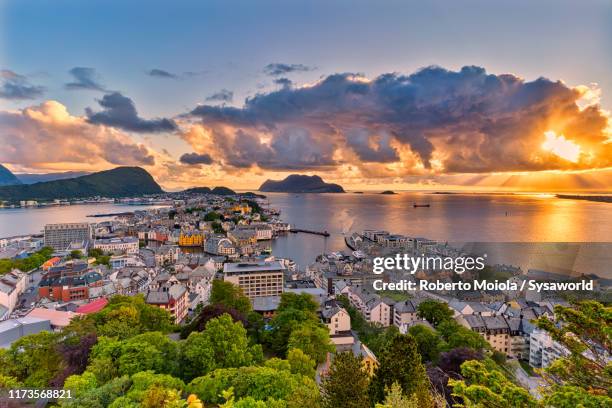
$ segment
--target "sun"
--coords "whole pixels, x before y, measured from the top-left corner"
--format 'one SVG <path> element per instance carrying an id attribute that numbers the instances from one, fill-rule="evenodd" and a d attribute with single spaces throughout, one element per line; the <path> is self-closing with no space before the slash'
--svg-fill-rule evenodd
<path id="1" fill-rule="evenodd" d="M 543 150 L 548 151 L 564 159 L 574 163 L 578 162 L 581 151 L 581 147 L 572 141 L 566 139 L 564 135 L 558 135 L 553 131 L 548 131 L 544 133 L 545 136 L 545 140 L 541 146 Z"/>

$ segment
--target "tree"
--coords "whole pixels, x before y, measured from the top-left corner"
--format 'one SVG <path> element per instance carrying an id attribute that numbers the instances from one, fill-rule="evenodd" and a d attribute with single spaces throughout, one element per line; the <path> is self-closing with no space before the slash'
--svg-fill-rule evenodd
<path id="1" fill-rule="evenodd" d="M 408 333 L 413 336 L 417 343 L 417 347 L 423 361 L 428 362 L 437 360 L 442 344 L 442 340 L 437 332 L 422 324 L 418 324 L 409 328 Z"/>
<path id="2" fill-rule="evenodd" d="M 411 335 L 397 335 L 391 342 L 387 348 L 380 354 L 378 367 L 374 370 L 374 375 L 370 384 L 370 398 L 373 403 L 382 402 L 385 396 L 385 389 L 391 387 L 395 381 L 400 385 L 403 391 L 404 395 L 409 396 L 415 394 L 418 400 L 420 407 L 428 407 L 432 406 L 432 400 L 429 392 L 430 386 L 420 355 L 418 353 L 416 340 Z"/>
<path id="3" fill-rule="evenodd" d="M 181 346 L 181 365 L 184 378 L 188 380 L 206 374 L 215 369 L 222 368 L 239 367 L 260 362 L 263 358 L 262 350 L 260 345 L 249 346 L 246 331 L 241 323 L 233 322 L 231 316 L 225 314 L 208 322 L 204 331 L 200 333 L 196 332 L 191 333 Z"/>
<path id="4" fill-rule="evenodd" d="M 148 370 L 153 370 L 158 373 L 178 374 L 179 369 L 178 360 L 178 344 L 159 332 L 148 332 L 136 336 L 126 340 L 122 341 L 116 362 L 120 375 L 126 374 L 129 375 Z"/>
<path id="5" fill-rule="evenodd" d="M 313 296 L 307 293 L 302 293 L 298 294 L 290 292 L 285 292 L 281 295 L 281 299 L 277 311 L 281 312 L 285 310 L 292 309 L 299 310 L 307 312 L 316 313 L 319 306 L 313 297 Z"/>
<path id="6" fill-rule="evenodd" d="M 436 366 L 431 365 L 427 367 L 427 375 L 433 388 L 441 395 L 445 398 L 449 406 L 454 406 L 454 404 L 462 402 L 460 398 L 457 398 L 452 395 L 452 389 L 448 384 L 448 379 L 461 379 L 461 366 L 465 361 L 476 360 L 481 360 L 485 357 L 482 352 L 469 348 L 457 348 L 440 354 Z"/>
<path id="7" fill-rule="evenodd" d="M 606 307 L 595 301 L 584 301 L 575 304 L 571 307 L 555 306 L 555 322 L 541 316 L 537 321 L 537 327 L 547 331 L 553 339 L 565 347 L 569 353 L 566 357 L 555 360 L 545 371 L 545 377 L 553 386 L 553 390 L 559 385 L 578 387 L 593 395 L 608 395 L 608 402 L 612 404 L 612 362 L 608 361 L 612 346 L 612 307 Z"/>
<path id="8" fill-rule="evenodd" d="M 216 303 L 204 307 L 196 317 L 188 324 L 181 328 L 181 338 L 187 338 L 191 332 L 198 331 L 203 331 L 205 328 L 207 323 L 212 319 L 226 314 L 230 315 L 235 322 L 240 322 L 247 328 L 247 318 L 240 312 L 221 303 Z M 255 312 L 250 312 L 249 315 L 252 313 L 257 313 Z"/>
<path id="9" fill-rule="evenodd" d="M 73 336 L 67 336 L 63 333 L 66 337 L 56 348 L 58 352 L 61 356 L 64 364 L 64 369 L 57 374 L 51 381 L 51 385 L 55 387 L 60 387 L 64 384 L 64 380 L 71 375 L 83 373 L 86 369 L 91 349 L 97 343 L 97 337 L 95 333 L 90 333 L 81 337 Z"/>
<path id="10" fill-rule="evenodd" d="M 303 407 L 318 407 L 319 393 L 316 383 L 312 379 L 293 374 L 286 370 L 278 370 L 272 367 L 244 366 L 246 367 L 218 369 L 204 376 L 196 378 L 187 385 L 187 392 L 197 395 L 204 403 L 221 404 L 225 398 L 221 396 L 223 392 L 231 388 L 236 399 L 251 397 L 255 400 L 266 400 L 270 399 L 287 401 L 287 406 L 296 406 L 294 398 L 299 397 Z"/>
<path id="11" fill-rule="evenodd" d="M 476 350 L 489 349 L 490 347 L 489 343 L 479 334 L 463 326 L 452 320 L 441 323 L 437 327 L 438 332 L 442 337 L 445 343 L 441 343 L 441 349 L 447 351 L 456 348 L 467 347 Z"/>
<path id="12" fill-rule="evenodd" d="M 82 255 L 81 251 L 77 250 L 72 250 L 70 253 L 70 258 L 73 259 L 80 259 Z"/>
<path id="13" fill-rule="evenodd" d="M 298 374 L 310 378 L 314 378 L 316 373 L 315 369 L 316 367 L 316 362 L 307 355 L 300 349 L 290 349 L 287 354 L 287 359 L 290 366 L 290 371 L 294 374 Z"/>
<path id="14" fill-rule="evenodd" d="M 534 408 L 538 406 L 537 400 L 532 397 L 526 389 L 516 385 L 506 378 L 500 371 L 487 369 L 483 362 L 473 360 L 462 363 L 461 371 L 464 380 L 449 380 L 449 385 L 453 390 L 453 395 L 462 399 L 465 406 L 472 407 L 511 407 Z"/>
<path id="15" fill-rule="evenodd" d="M 49 386 L 51 380 L 63 369 L 61 356 L 57 350 L 59 334 L 43 331 L 39 333 L 27 335 L 12 343 L 7 352 L 3 353 L 0 359 L 5 375 L 13 376 L 27 387 L 42 388 Z"/>
<path id="16" fill-rule="evenodd" d="M 325 408 L 335 408 L 339 407 L 348 408 L 366 408 L 370 407 L 370 402 L 368 396 L 368 389 L 369 379 L 367 373 L 362 370 L 362 360 L 351 353 L 335 353 L 328 375 L 323 378 L 322 385 L 322 406 Z"/>
<path id="17" fill-rule="evenodd" d="M 410 397 L 407 397 L 403 395 L 401 386 L 395 381 L 390 388 L 389 386 L 386 390 L 386 394 L 384 402 L 381 404 L 376 404 L 375 408 L 419 408 L 418 399 L 415 394 Z"/>
<path id="18" fill-rule="evenodd" d="M 299 326 L 294 330 L 292 331 L 287 344 L 288 349 L 300 349 L 308 356 L 318 363 L 322 363 L 326 358 L 328 352 L 333 352 L 334 348 L 331 343 L 328 328 L 317 323 L 312 323 L 308 322 Z"/>
<path id="19" fill-rule="evenodd" d="M 251 304 L 249 298 L 245 296 L 241 288 L 229 282 L 218 280 L 213 280 L 210 298 L 210 304 L 221 304 L 229 308 L 234 309 L 243 314 L 245 314 L 251 311 Z"/>
<path id="20" fill-rule="evenodd" d="M 433 300 L 427 300 L 420 303 L 417 308 L 417 313 L 418 317 L 426 320 L 430 323 L 436 328 L 440 323 L 451 320 L 454 314 L 452 310 L 448 306 L 446 303 L 441 302 Z"/>
<path id="21" fill-rule="evenodd" d="M 269 324 L 269 329 L 265 333 L 265 339 L 269 346 L 277 355 L 282 356 L 286 355 L 288 345 L 290 337 L 293 331 L 302 325 L 308 322 L 314 323 L 318 323 L 318 320 L 313 313 L 303 311 L 290 308 L 276 314 Z"/>

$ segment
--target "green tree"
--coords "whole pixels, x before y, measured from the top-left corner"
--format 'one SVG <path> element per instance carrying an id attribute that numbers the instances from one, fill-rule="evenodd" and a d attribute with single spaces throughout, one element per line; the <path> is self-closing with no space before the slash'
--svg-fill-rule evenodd
<path id="1" fill-rule="evenodd" d="M 94 374 L 86 371 L 82 374 L 78 375 L 72 375 L 67 378 L 64 384 L 64 389 L 71 391 L 73 397 L 78 398 L 83 396 L 90 392 L 98 386 L 97 380 Z"/>
<path id="2" fill-rule="evenodd" d="M 325 408 L 335 408 L 339 407 L 348 408 L 366 408 L 370 407 L 370 402 L 368 396 L 368 389 L 369 379 L 367 374 L 362 368 L 362 360 L 351 353 L 336 353 L 335 355 L 328 374 L 323 378 L 322 385 L 322 406 Z"/>
<path id="3" fill-rule="evenodd" d="M 553 339 L 563 345 L 569 352 L 568 356 L 555 360 L 545 371 L 545 378 L 553 385 L 553 389 L 560 384 L 572 387 L 578 387 L 593 395 L 605 395 L 612 397 L 612 361 L 608 361 L 612 347 L 612 307 L 606 307 L 595 301 L 584 301 L 575 304 L 571 307 L 564 307 L 559 305 L 555 307 L 555 322 L 542 317 L 537 320 L 537 326 L 550 334 Z M 612 406 L 612 398 L 609 402 Z"/>
<path id="4" fill-rule="evenodd" d="M 59 339 L 59 334 L 43 331 L 39 333 L 27 335 L 12 343 L 10 348 L 0 356 L 0 359 L 4 373 L 15 378 L 27 387 L 43 388 L 48 386 L 51 379 L 59 373 L 63 367 L 62 359 L 57 350 Z"/>
<path id="5" fill-rule="evenodd" d="M 507 407 L 534 408 L 538 406 L 537 400 L 532 397 L 526 389 L 516 385 L 506 378 L 504 374 L 497 370 L 493 370 L 487 369 L 486 364 L 480 361 L 472 360 L 462 363 L 461 368 L 462 380 L 449 379 L 448 384 L 453 388 L 453 395 L 462 399 L 463 403 L 466 407 Z"/>
<path id="6" fill-rule="evenodd" d="M 429 390 L 430 386 L 429 381 L 419 355 L 417 341 L 410 335 L 397 335 L 391 342 L 387 348 L 380 354 L 378 367 L 374 370 L 374 375 L 370 384 L 370 396 L 372 403 L 382 402 L 385 397 L 385 389 L 391 387 L 395 381 L 400 385 L 405 396 L 409 396 L 416 395 L 420 407 L 431 407 L 433 403 Z"/>
<path id="7" fill-rule="evenodd" d="M 414 338 L 417 343 L 417 347 L 423 361 L 428 362 L 436 361 L 439 355 L 443 341 L 438 333 L 425 325 L 419 324 L 409 327 L 408 333 Z"/>
<path id="8" fill-rule="evenodd" d="M 245 366 L 247 367 L 218 369 L 204 376 L 196 378 L 187 386 L 187 392 L 195 394 L 205 403 L 220 404 L 225 398 L 221 396 L 223 392 L 231 388 L 236 399 L 251 397 L 256 400 L 274 399 L 287 401 L 287 406 L 293 406 L 297 407 L 295 398 L 299 397 L 303 407 L 319 407 L 319 393 L 317 385 L 312 379 L 293 374 L 289 371 L 267 367 Z"/>
<path id="9" fill-rule="evenodd" d="M 235 309 L 244 314 L 246 314 L 251 311 L 251 304 L 249 298 L 245 296 L 241 288 L 229 282 L 218 280 L 213 280 L 211 291 L 210 300 L 210 304 L 221 304 L 233 309 Z"/>
<path id="10" fill-rule="evenodd" d="M 316 313 L 319 306 L 313 297 L 313 296 L 307 293 L 302 293 L 298 294 L 290 292 L 286 292 L 281 295 L 281 299 L 277 311 L 280 312 L 290 309 L 300 310 L 305 312 Z"/>
<path id="11" fill-rule="evenodd" d="M 202 332 L 192 332 L 186 340 L 181 344 L 181 364 L 184 378 L 189 380 L 198 376 L 204 375 L 217 368 L 224 368 L 237 367 L 259 363 L 263 358 L 262 350 L 260 345 L 249 346 L 249 342 L 244 328 L 241 323 L 234 322 L 229 315 L 225 314 L 217 318 L 211 319 L 206 325 L 206 329 Z"/>
<path id="12" fill-rule="evenodd" d="M 475 350 L 489 349 L 490 347 L 489 343 L 479 334 L 459 324 L 453 320 L 449 320 L 442 323 L 437 326 L 438 333 L 440 334 L 444 341 L 441 345 L 443 351 L 448 351 L 457 348 L 464 347 L 471 348 Z"/>
<path id="13" fill-rule="evenodd" d="M 401 386 L 396 382 L 394 382 L 391 387 L 386 388 L 385 402 L 376 404 L 375 408 L 419 408 L 419 402 L 417 396 L 413 394 L 410 398 L 403 395 Z"/>
<path id="14" fill-rule="evenodd" d="M 307 355 L 300 349 L 290 349 L 287 354 L 287 359 L 290 366 L 290 371 L 294 374 L 298 374 L 310 378 L 314 378 L 316 373 L 316 362 Z"/>
<path id="15" fill-rule="evenodd" d="M 77 250 L 72 250 L 70 253 L 70 258 L 73 259 L 80 259 L 82 255 L 81 251 Z"/>
<path id="16" fill-rule="evenodd" d="M 440 323 L 448 321 L 452 319 L 454 313 L 448 306 L 446 303 L 441 302 L 433 300 L 427 300 L 420 303 L 417 308 L 417 315 L 418 317 L 426 320 L 430 323 L 436 328 Z"/>
<path id="17" fill-rule="evenodd" d="M 309 322 L 299 326 L 291 332 L 287 345 L 288 349 L 300 349 L 308 356 L 318 363 L 322 363 L 326 358 L 328 352 L 334 352 L 334 347 L 331 342 L 328 328 L 318 323 Z"/>

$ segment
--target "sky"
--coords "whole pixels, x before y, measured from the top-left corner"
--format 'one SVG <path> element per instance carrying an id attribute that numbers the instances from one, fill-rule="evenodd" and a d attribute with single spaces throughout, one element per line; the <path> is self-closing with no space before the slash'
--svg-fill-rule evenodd
<path id="1" fill-rule="evenodd" d="M 612 189 L 612 77 L 612 2 L 606 0 L 554 1 L 301 1 L 70 1 L 0 1 L 0 162 L 15 172 L 94 171 L 124 165 L 144 166 L 165 189 L 220 185 L 251 190 L 268 178 L 280 179 L 291 173 L 316 174 L 351 189 L 417 189 L 572 190 L 605 191 Z"/>

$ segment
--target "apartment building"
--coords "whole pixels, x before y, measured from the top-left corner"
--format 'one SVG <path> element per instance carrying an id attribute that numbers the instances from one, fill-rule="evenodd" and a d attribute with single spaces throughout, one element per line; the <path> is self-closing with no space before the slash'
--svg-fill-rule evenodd
<path id="1" fill-rule="evenodd" d="M 92 229 L 89 223 L 62 223 L 60 224 L 47 224 L 44 228 L 44 245 L 52 248 L 57 251 L 63 251 L 67 249 L 72 242 L 89 242 L 92 238 Z"/>
<path id="2" fill-rule="evenodd" d="M 139 242 L 138 238 L 134 237 L 123 237 L 119 238 L 102 239 L 95 240 L 94 244 L 94 248 L 99 249 L 106 253 L 121 254 L 137 254 L 139 250 Z"/>
<path id="3" fill-rule="evenodd" d="M 264 262 L 244 263 L 225 263 L 223 272 L 224 280 L 232 283 L 242 288 L 246 296 L 252 299 L 257 297 L 270 296 L 279 296 L 283 293 L 284 279 L 284 269 L 279 261 Z"/>
<path id="4" fill-rule="evenodd" d="M 0 305 L 4 306 L 8 311 L 8 315 L 13 311 L 17 304 L 19 295 L 25 290 L 27 283 L 27 275 L 15 269 L 10 272 L 0 277 Z"/>

